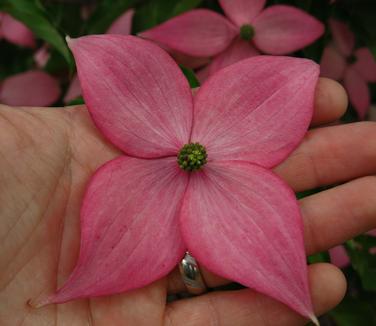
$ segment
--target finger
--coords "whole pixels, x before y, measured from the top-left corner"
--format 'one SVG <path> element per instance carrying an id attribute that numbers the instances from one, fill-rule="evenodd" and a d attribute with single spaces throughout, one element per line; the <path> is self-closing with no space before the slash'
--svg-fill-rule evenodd
<path id="1" fill-rule="evenodd" d="M 300 200 L 300 204 L 304 222 L 304 236 L 307 255 L 327 250 L 347 240 L 376 228 L 376 203 L 374 199 L 376 196 L 376 176 L 367 176 L 305 198 Z M 177 293 L 185 290 L 184 284 L 177 269 L 168 278 L 168 291 L 171 293 Z M 229 281 L 211 273 L 201 266 L 200 270 L 206 283 L 210 287 L 215 287 L 230 283 Z"/>
<path id="2" fill-rule="evenodd" d="M 335 183 L 340 183 L 367 175 L 376 174 L 376 123 L 372 122 L 362 122 L 315 129 L 308 132 L 301 145 L 281 164 L 275 168 L 275 172 L 281 176 L 295 191 L 301 191 Z"/>
<path id="3" fill-rule="evenodd" d="M 376 228 L 376 203 L 374 199 L 376 196 L 376 176 L 368 176 L 350 182 L 305 198 L 300 201 L 301 205 L 301 209 L 304 217 L 304 228 L 306 248 L 307 254 L 317 253 L 328 249 L 345 241 L 370 230 Z"/>
<path id="4" fill-rule="evenodd" d="M 90 322 L 85 323 L 73 322 L 64 325 L 81 325 L 92 326 L 96 325 L 113 326 L 124 325 L 126 326 L 159 325 L 159 321 L 162 319 L 161 308 L 165 306 L 165 280 L 161 279 L 145 287 L 132 291 L 108 296 L 104 296 L 92 298 L 88 301 L 90 312 Z M 78 313 L 77 309 L 71 313 Z M 87 305 L 84 301 L 80 303 Z M 77 306 L 80 308 L 84 308 L 84 306 Z"/>
<path id="5" fill-rule="evenodd" d="M 298 315 L 286 306 L 268 297 L 248 289 L 243 290 L 223 292 L 215 292 L 189 299 L 172 302 L 167 307 L 165 314 L 165 324 L 169 326 L 177 325 L 181 325 L 183 320 L 185 326 L 208 325 L 235 325 L 239 326 L 246 325 L 284 325 L 289 326 L 300 325 L 304 325 L 306 321 L 304 318 Z M 341 271 L 332 265 L 328 264 L 317 264 L 309 266 L 309 279 L 313 304 L 315 313 L 319 315 L 331 309 L 341 301 L 346 291 L 346 281 Z"/>
<path id="6" fill-rule="evenodd" d="M 333 80 L 326 78 L 320 78 L 316 88 L 315 101 L 315 109 L 313 114 L 311 126 L 315 126 L 335 121 L 339 119 L 345 112 L 348 104 L 348 100 L 346 92 L 341 84 Z"/>

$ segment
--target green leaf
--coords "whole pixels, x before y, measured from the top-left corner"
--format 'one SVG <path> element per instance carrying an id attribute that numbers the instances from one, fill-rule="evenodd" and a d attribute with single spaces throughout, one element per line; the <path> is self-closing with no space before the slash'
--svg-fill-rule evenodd
<path id="1" fill-rule="evenodd" d="M 8 13 L 17 19 L 21 21 L 31 29 L 36 36 L 44 40 L 58 50 L 65 59 L 70 67 L 73 67 L 73 59 L 64 39 L 62 36 L 48 19 L 47 13 L 41 4 L 38 0 L 0 0 L 0 10 Z"/>
<path id="2" fill-rule="evenodd" d="M 141 7 L 137 10 L 134 19 L 134 31 L 139 32 L 151 28 L 169 19 L 186 11 L 191 10 L 198 6 L 203 0 L 154 0 L 146 3 Z"/>
<path id="3" fill-rule="evenodd" d="M 372 53 L 376 60 L 376 45 L 372 45 L 370 48 L 370 49 Z"/>
<path id="4" fill-rule="evenodd" d="M 345 245 L 348 253 L 350 257 L 353 268 L 356 270 L 361 280 L 364 289 L 369 290 L 376 291 L 376 255 L 371 253 L 370 250 L 372 248 L 376 248 L 376 237 L 363 235 L 358 237 L 353 240 L 348 241 Z"/>
<path id="5" fill-rule="evenodd" d="M 308 256 L 308 263 L 311 264 L 323 262 L 330 262 L 330 257 L 328 252 L 323 252 L 321 253 L 320 253 Z"/>
<path id="6" fill-rule="evenodd" d="M 203 0 L 180 0 L 182 1 L 178 1 L 174 7 L 172 9 L 171 13 L 169 14 L 170 18 L 174 16 L 178 15 L 184 12 L 192 9 L 198 6 L 202 1 Z"/>
<path id="7" fill-rule="evenodd" d="M 187 79 L 189 83 L 191 88 L 195 88 L 200 86 L 200 84 L 195 74 L 192 69 L 187 68 L 182 65 L 179 65 L 182 71 Z"/>
<path id="8" fill-rule="evenodd" d="M 351 123 L 357 121 L 359 121 L 359 119 L 356 111 L 350 103 L 348 107 L 348 108 L 345 113 L 341 118 L 341 122 L 346 123 Z"/>
<path id="9" fill-rule="evenodd" d="M 300 7 L 302 9 L 306 11 L 309 11 L 312 6 L 312 0 L 295 0 L 295 6 Z M 317 5 L 316 2 L 315 5 Z"/>
<path id="10" fill-rule="evenodd" d="M 81 13 L 81 6 L 74 3 L 56 2 L 47 1 L 49 2 L 45 2 L 45 8 L 48 13 L 48 17 L 53 17 L 53 23 L 64 35 L 68 35 L 73 38 L 83 35 L 84 29 L 85 21 L 83 21 Z"/>
<path id="11" fill-rule="evenodd" d="M 34 65 L 33 54 L 32 49 L 19 47 L 7 42 L 2 42 L 0 50 L 1 51 L 0 70 L 0 80 L 15 74 L 23 72 L 30 69 Z"/>
<path id="12" fill-rule="evenodd" d="M 305 197 L 313 195 L 322 191 L 327 190 L 333 187 L 334 186 L 322 186 L 324 187 L 320 187 L 313 189 L 305 191 L 299 192 L 296 193 L 296 198 L 299 199 L 305 198 Z"/>
<path id="13" fill-rule="evenodd" d="M 376 317 L 375 310 L 376 308 L 374 300 L 370 300 L 368 297 L 364 298 L 357 298 L 347 297 L 340 305 L 330 312 L 330 316 L 336 321 L 337 325 L 344 326 L 359 326 L 363 325 L 372 326 L 376 325 Z"/>
<path id="14" fill-rule="evenodd" d="M 79 96 L 79 97 L 70 101 L 67 105 L 68 106 L 76 105 L 80 105 L 85 104 L 85 102 L 83 98 L 81 97 L 83 96 Z"/>
<path id="15" fill-rule="evenodd" d="M 96 9 L 90 17 L 87 23 L 87 34 L 96 34 L 105 33 L 113 21 L 138 2 L 137 0 L 102 0 L 97 5 Z"/>
<path id="16" fill-rule="evenodd" d="M 66 71 L 66 67 L 64 58 L 61 55 L 57 50 L 53 49 L 52 48 L 49 52 L 50 55 L 48 60 L 44 68 L 44 70 L 45 70 L 50 73 L 56 75 L 63 75 Z"/>

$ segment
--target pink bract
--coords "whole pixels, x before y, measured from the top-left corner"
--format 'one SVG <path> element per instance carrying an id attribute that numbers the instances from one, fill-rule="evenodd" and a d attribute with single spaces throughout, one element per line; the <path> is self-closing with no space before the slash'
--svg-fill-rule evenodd
<path id="1" fill-rule="evenodd" d="M 302 219 L 294 193 L 284 182 L 269 169 L 284 160 L 301 141 L 308 127 L 312 114 L 315 88 L 319 72 L 318 66 L 310 60 L 282 57 L 259 56 L 245 60 L 224 69 L 210 78 L 199 90 L 194 100 L 187 81 L 181 71 L 168 54 L 155 44 L 132 36 L 102 35 L 84 37 L 71 41 L 70 46 L 75 57 L 85 100 L 95 124 L 110 141 L 123 151 L 123 155 L 99 168 L 89 183 L 81 210 L 81 249 L 76 267 L 67 281 L 56 293 L 37 304 L 59 303 L 79 298 L 113 294 L 142 287 L 168 274 L 182 258 L 186 250 L 191 251 L 203 266 L 219 275 L 229 278 L 281 301 L 302 315 L 315 320 L 310 297 L 304 248 Z M 180 149 L 189 142 L 198 142 L 206 147 L 208 162 L 200 171 L 185 172 L 177 165 L 177 156 Z"/>
<path id="2" fill-rule="evenodd" d="M 29 28 L 19 21 L 13 18 L 11 15 L 0 12 L 0 38 L 3 38 L 10 42 L 20 46 L 29 47 L 35 47 L 36 43 L 33 34 Z"/>
<path id="3" fill-rule="evenodd" d="M 348 93 L 350 101 L 356 110 L 360 118 L 364 119 L 367 113 L 371 103 L 368 86 L 368 82 L 376 82 L 376 61 L 370 51 L 366 48 L 360 48 L 354 51 L 355 41 L 355 36 L 346 24 L 331 18 L 329 24 L 332 33 L 333 43 L 328 45 L 324 50 L 320 65 L 321 67 L 321 76 L 331 78 L 340 81 L 342 81 Z"/>
<path id="4" fill-rule="evenodd" d="M 204 9 L 193 10 L 171 19 L 162 24 L 140 34 L 142 36 L 163 45 L 170 49 L 190 56 L 205 57 L 213 57 L 213 62 L 201 76 L 207 76 L 222 68 L 245 58 L 258 55 L 260 51 L 267 54 L 280 55 L 290 53 L 303 48 L 312 43 L 324 33 L 324 25 L 313 17 L 301 10 L 291 6 L 281 5 L 274 5 L 263 10 L 266 0 L 221 0 L 220 5 L 229 19 L 215 12 Z M 250 26 L 254 34 L 249 41 L 242 39 L 242 28 L 246 25 Z"/>
<path id="5" fill-rule="evenodd" d="M 129 9 L 121 15 L 111 24 L 106 33 L 107 34 L 116 34 L 127 35 L 131 34 L 132 23 L 134 14 L 135 13 L 134 9 Z M 67 104 L 76 99 L 80 96 L 82 92 L 79 79 L 78 79 L 77 75 L 74 75 L 71 80 L 70 84 L 66 93 L 63 100 Z"/>

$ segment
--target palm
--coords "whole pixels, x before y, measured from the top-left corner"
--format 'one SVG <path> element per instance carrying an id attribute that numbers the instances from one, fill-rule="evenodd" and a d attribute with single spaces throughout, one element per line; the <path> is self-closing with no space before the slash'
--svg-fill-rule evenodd
<path id="1" fill-rule="evenodd" d="M 53 290 L 70 271 L 76 261 L 79 245 L 79 226 L 78 213 L 85 184 L 92 172 L 101 164 L 116 155 L 116 151 L 105 144 L 90 123 L 84 109 L 64 110 L 14 110 L 3 108 L 1 112 L 1 141 L 2 155 L 0 161 L 0 167 L 2 171 L 1 194 L 2 219 L 1 242 L 3 250 L 1 254 L 1 266 L 7 266 L 1 272 L 2 297 L 4 302 L 7 297 L 7 303 L 3 307 L 8 312 L 8 324 L 19 324 L 22 320 L 27 325 L 41 325 L 41 317 L 49 326 L 57 318 L 64 324 L 73 321 L 84 324 L 94 310 L 109 311 L 108 306 L 114 309 L 122 305 L 122 297 L 109 301 L 101 300 L 73 302 L 59 309 L 48 307 L 40 311 L 32 311 L 25 303 L 28 298 Z M 163 296 L 163 289 L 160 285 L 159 290 Z"/>
<path id="2" fill-rule="evenodd" d="M 302 319 L 282 305 L 248 290 L 233 292 L 216 292 L 165 306 L 168 291 L 182 291 L 182 285 L 175 273 L 147 287 L 130 293 L 95 299 L 74 301 L 66 304 L 35 309 L 26 304 L 27 300 L 53 292 L 66 278 L 74 267 L 79 251 L 79 209 L 87 181 L 98 166 L 118 155 L 118 151 L 103 139 L 92 124 L 85 108 L 55 109 L 19 109 L 0 107 L 0 203 L 1 211 L 0 244 L 0 263 L 3 267 L 0 273 L 0 322 L 5 325 L 21 324 L 30 325 L 85 325 L 94 321 L 96 325 L 205 325 L 216 321 L 230 326 L 235 319 L 238 325 L 273 323 L 276 317 L 280 324 L 292 325 L 305 323 Z M 315 306 L 319 313 L 329 308 L 339 300 L 343 291 L 343 283 L 337 271 L 326 265 L 319 265 L 310 269 L 310 278 Z M 320 184 L 342 181 L 369 173 L 366 167 L 356 175 L 345 177 L 340 176 L 317 181 L 318 174 L 311 170 L 312 180 L 303 182 L 296 173 L 298 166 L 308 158 L 313 160 L 308 151 L 308 155 L 294 155 L 276 170 L 298 191 Z M 325 249 L 373 226 L 368 215 L 359 226 L 350 228 L 346 225 L 335 234 L 319 239 L 315 239 L 315 231 L 308 222 L 307 249 L 309 253 Z M 337 280 L 330 300 L 325 292 L 327 302 L 322 302 L 324 295 L 317 288 L 317 283 L 326 283 L 333 288 L 333 279 Z M 205 271 L 206 281 L 210 287 L 227 282 Z M 314 216 L 314 203 L 307 201 L 302 206 L 305 219 L 309 221 L 310 214 Z M 329 201 L 334 194 L 330 192 L 312 200 Z M 308 142 L 296 153 L 303 153 L 313 146 Z M 337 137 L 349 132 L 338 129 Z M 338 152 L 342 149 L 334 144 L 331 149 Z M 343 212 L 338 211 L 332 218 L 339 218 Z M 344 201 L 348 194 L 343 193 Z"/>

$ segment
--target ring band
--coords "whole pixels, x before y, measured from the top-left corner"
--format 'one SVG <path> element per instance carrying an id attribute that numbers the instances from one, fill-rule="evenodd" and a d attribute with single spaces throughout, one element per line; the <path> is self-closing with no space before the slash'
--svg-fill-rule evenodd
<path id="1" fill-rule="evenodd" d="M 187 251 L 179 266 L 180 274 L 185 285 L 188 293 L 195 295 L 199 295 L 207 292 L 207 288 L 203 279 L 198 265 L 194 257 L 189 254 Z"/>

